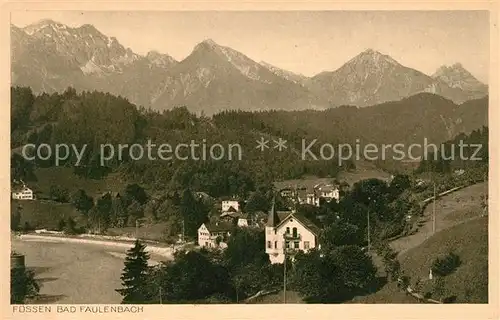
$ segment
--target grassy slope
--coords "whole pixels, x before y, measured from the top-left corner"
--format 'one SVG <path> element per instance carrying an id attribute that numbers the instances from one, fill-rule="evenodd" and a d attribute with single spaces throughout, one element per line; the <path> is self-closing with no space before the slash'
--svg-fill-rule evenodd
<path id="1" fill-rule="evenodd" d="M 95 196 L 108 191 L 113 191 L 120 192 L 125 186 L 125 182 L 116 174 L 111 174 L 101 180 L 86 179 L 73 174 L 73 168 L 63 167 L 52 168 L 39 168 L 35 171 L 38 181 L 28 184 L 43 196 L 48 196 L 52 185 L 68 189 L 71 194 L 80 189 L 84 189 L 88 195 Z"/>
<path id="2" fill-rule="evenodd" d="M 417 247 L 406 252 L 400 259 L 404 273 L 411 277 L 411 282 L 415 283 L 417 277 L 426 280 L 433 260 L 438 256 L 453 250 L 460 256 L 462 264 L 455 272 L 445 278 L 445 290 L 448 295 L 457 295 L 457 303 L 488 303 L 488 217 L 481 217 L 461 224 L 440 232 L 433 236 Z M 374 294 L 363 297 L 359 297 L 352 302 L 360 303 L 415 303 L 415 301 L 397 289 L 396 284 L 390 283 Z"/>
<path id="3" fill-rule="evenodd" d="M 125 183 L 115 174 L 108 175 L 105 179 L 99 180 L 85 179 L 73 174 L 73 169 L 65 167 L 58 167 L 56 168 L 37 168 L 35 172 L 38 181 L 28 183 L 28 186 L 34 190 L 37 198 L 47 198 L 50 193 L 50 188 L 52 185 L 69 190 L 70 195 L 79 189 L 83 189 L 88 194 L 95 198 L 103 193 L 107 191 L 120 191 L 124 189 Z M 12 200 L 11 211 L 15 210 L 20 203 L 22 207 L 21 222 L 20 226 L 22 227 L 26 221 L 33 227 L 38 228 L 54 229 L 62 218 L 66 219 L 72 216 L 77 222 L 84 217 L 74 209 L 71 204 L 67 203 L 63 204 L 52 201 L 42 200 L 24 201 Z"/>
<path id="4" fill-rule="evenodd" d="M 344 181 L 351 185 L 359 181 L 368 179 L 375 178 L 387 181 L 390 178 L 391 174 L 380 169 L 370 162 L 364 160 L 356 161 L 356 169 L 351 171 L 340 171 L 337 178 L 340 181 Z M 280 181 L 274 183 L 277 189 L 288 187 L 302 186 L 311 189 L 314 185 L 322 183 L 332 183 L 335 178 L 319 178 L 312 176 L 311 176 L 300 179 Z M 337 162 L 333 162 L 332 165 L 337 165 Z"/>
<path id="5" fill-rule="evenodd" d="M 16 211 L 19 204 L 22 208 L 21 215 L 21 221 L 20 225 L 22 228 L 27 221 L 30 226 L 39 229 L 52 229 L 56 228 L 60 220 L 72 217 L 77 221 L 82 217 L 71 204 L 62 204 L 50 201 L 26 200 L 12 200 L 11 207 L 11 211 Z"/>
<path id="6" fill-rule="evenodd" d="M 481 196 L 488 192 L 486 183 L 480 183 L 457 191 L 442 197 L 436 201 L 436 231 L 445 230 L 457 224 L 478 216 L 482 214 L 481 200 Z M 402 254 L 406 251 L 421 244 L 432 235 L 432 223 L 433 205 L 431 202 L 426 208 L 424 212 L 425 223 L 421 226 L 416 234 L 393 241 L 391 245 L 394 249 Z"/>
<path id="7" fill-rule="evenodd" d="M 488 217 L 483 217 L 453 227 L 446 231 L 439 233 L 418 247 L 409 251 L 401 260 L 403 268 L 410 277 L 414 279 L 427 276 L 432 263 L 436 256 L 447 253 L 452 250 L 461 257 L 462 265 L 453 273 L 445 278 L 446 282 L 445 288 L 449 295 L 457 295 L 457 302 L 470 303 L 488 303 Z"/>

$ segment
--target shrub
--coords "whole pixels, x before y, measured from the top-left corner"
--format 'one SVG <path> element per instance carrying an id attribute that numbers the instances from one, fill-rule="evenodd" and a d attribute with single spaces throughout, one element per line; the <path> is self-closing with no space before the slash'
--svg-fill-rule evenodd
<path id="1" fill-rule="evenodd" d="M 435 259 L 432 265 L 432 272 L 438 276 L 445 276 L 450 274 L 456 270 L 460 265 L 461 261 L 459 256 L 452 252 L 451 252 L 446 255 L 447 256 L 441 257 L 439 257 Z"/>

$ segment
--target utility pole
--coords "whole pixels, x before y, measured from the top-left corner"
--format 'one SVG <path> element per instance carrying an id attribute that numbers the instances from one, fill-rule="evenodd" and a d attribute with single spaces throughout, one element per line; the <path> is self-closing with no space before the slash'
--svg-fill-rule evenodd
<path id="1" fill-rule="evenodd" d="M 368 246 L 367 248 L 369 253 L 370 251 L 371 246 L 370 239 L 370 208 L 368 208 L 367 217 L 367 237 Z"/>
<path id="2" fill-rule="evenodd" d="M 432 226 L 433 233 L 434 235 L 436 228 L 436 214 L 435 210 L 436 192 L 436 184 L 434 181 L 433 188 L 433 195 L 434 193 L 433 200 L 433 228 Z"/>
<path id="3" fill-rule="evenodd" d="M 371 232 L 370 223 L 370 211 L 371 201 L 371 197 L 368 197 L 368 201 L 367 216 L 367 251 L 370 252 L 371 247 L 370 230 Z"/>
<path id="4" fill-rule="evenodd" d="M 136 226 L 135 230 L 136 236 L 135 234 L 136 240 L 138 240 L 139 230 L 139 220 L 136 220 L 135 222 Z"/>
<path id="5" fill-rule="evenodd" d="M 162 289 L 160 284 L 159 289 L 159 303 L 162 304 Z"/>
<path id="6" fill-rule="evenodd" d="M 183 217 L 182 224 L 182 243 L 186 242 L 185 241 L 185 221 Z"/>
<path id="7" fill-rule="evenodd" d="M 283 303 L 286 304 L 286 273 L 287 269 L 286 267 L 287 263 L 286 246 L 286 242 L 285 240 L 284 257 L 284 270 L 283 281 L 284 285 L 283 292 Z"/>

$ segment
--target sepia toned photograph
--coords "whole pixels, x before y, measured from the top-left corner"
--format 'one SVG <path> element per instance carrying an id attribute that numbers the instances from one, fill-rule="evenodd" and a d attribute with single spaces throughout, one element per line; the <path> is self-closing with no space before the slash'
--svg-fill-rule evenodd
<path id="1" fill-rule="evenodd" d="M 50 311 L 92 313 L 141 312 L 143 305 L 178 304 L 489 304 L 488 198 L 489 158 L 490 11 L 478 11 L 87 11 L 15 10 L 10 13 L 10 303 L 14 312 L 27 313 Z"/>

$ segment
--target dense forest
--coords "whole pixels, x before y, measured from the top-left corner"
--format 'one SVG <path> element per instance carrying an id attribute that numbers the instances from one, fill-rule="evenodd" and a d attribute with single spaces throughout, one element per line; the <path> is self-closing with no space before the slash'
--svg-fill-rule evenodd
<path id="1" fill-rule="evenodd" d="M 299 150 L 303 139 L 333 144 L 355 143 L 357 139 L 375 143 L 414 143 L 425 137 L 434 142 L 449 141 L 443 145 L 448 148 L 456 142 L 463 139 L 467 143 L 482 143 L 482 161 L 451 162 L 446 160 L 421 162 L 417 172 L 435 171 L 448 174 L 454 168 L 487 166 L 488 132 L 486 127 L 473 131 L 486 120 L 487 99 L 471 101 L 459 106 L 439 96 L 424 94 L 402 100 L 362 109 L 348 106 L 320 111 L 309 110 L 290 112 L 272 110 L 259 112 L 227 111 L 209 117 L 193 115 L 186 107 L 178 107 L 161 113 L 133 105 L 124 98 L 101 92 L 76 92 L 72 87 L 61 93 L 34 95 L 29 87 L 12 87 L 11 92 L 12 101 L 11 126 L 11 175 L 13 180 L 36 181 L 38 169 L 55 167 L 54 155 L 42 154 L 48 159 L 28 161 L 21 155 L 22 147 L 29 143 L 36 145 L 45 144 L 54 147 L 59 144 L 87 146 L 81 160 L 74 153 L 58 165 L 66 166 L 73 175 L 93 180 L 101 180 L 111 173 L 120 175 L 126 182 L 119 189 L 120 199 L 115 196 L 90 194 L 83 186 L 70 190 L 51 184 L 48 196 L 50 200 L 71 204 L 87 218 L 86 223 L 100 228 L 133 226 L 136 220 L 146 217 L 151 221 L 167 221 L 172 235 L 179 231 L 184 218 L 187 235 L 194 236 L 199 225 L 207 219 L 213 207 L 194 197 L 195 191 L 203 191 L 214 197 L 238 197 L 249 200 L 248 206 L 265 212 L 269 204 L 273 182 L 310 176 L 335 178 L 341 170 L 355 169 L 355 161 L 344 161 L 340 167 L 337 159 L 312 161 L 302 161 Z M 169 143 L 171 145 L 193 141 L 225 145 L 238 143 L 242 148 L 242 158 L 200 161 L 175 159 L 168 160 L 132 159 L 125 150 L 122 158 L 113 157 L 101 164 L 101 144 L 139 144 L 145 147 L 149 140 L 156 144 Z M 379 231 L 390 236 L 402 231 L 403 225 L 386 224 L 382 218 Z M 272 141 L 280 138 L 288 141 L 288 148 L 280 153 L 272 148 Z M 263 152 L 256 148 L 256 142 L 262 137 L 271 140 L 271 147 Z M 59 221 L 59 229 L 76 232 L 73 221 Z M 446 138 L 458 130 L 472 133 L 459 135 L 453 140 Z M 356 210 L 356 206 L 347 204 L 348 211 Z M 399 213 L 402 203 L 393 203 Z M 422 112 L 414 112 L 420 105 Z M 450 121 L 443 125 L 443 117 Z M 395 210 L 384 208 L 387 213 Z"/>
<path id="2" fill-rule="evenodd" d="M 301 161 L 296 149 L 282 152 L 262 152 L 254 148 L 261 137 L 293 141 L 299 135 L 295 127 L 286 128 L 271 121 L 263 121 L 265 114 L 254 117 L 241 113 L 246 119 L 243 123 L 237 120 L 241 115 L 222 114 L 212 119 L 190 113 L 185 106 L 160 113 L 136 107 L 123 98 L 100 92 L 77 92 L 70 88 L 62 93 L 34 95 L 29 88 L 16 87 L 11 89 L 12 103 L 12 117 L 11 138 L 12 148 L 19 154 L 22 146 L 28 143 L 54 145 L 61 144 L 73 144 L 79 148 L 86 144 L 84 158 L 74 170 L 76 174 L 98 179 L 113 171 L 121 172 L 131 180 L 160 189 L 172 189 L 177 190 L 188 187 L 197 190 L 202 190 L 214 196 L 246 195 L 261 185 L 267 185 L 276 180 L 298 178 L 304 175 L 328 176 L 335 177 L 340 169 L 336 161 Z M 238 143 L 242 148 L 242 159 L 197 161 L 173 159 L 169 161 L 132 160 L 125 151 L 121 160 L 114 157 L 103 167 L 100 163 L 100 144 L 140 144 L 145 146 L 148 140 L 158 144 L 167 143 L 174 146 L 180 143 L 188 143 L 192 140 L 209 145 L 217 143 L 225 146 Z M 29 168 L 54 166 L 54 154 L 46 160 L 37 159 L 31 163 L 23 163 L 24 169 L 14 171 L 14 178 L 28 180 L 35 178 Z M 73 155 L 61 164 L 72 167 L 78 159 Z M 26 162 L 18 156 L 13 163 Z M 353 166 L 351 162 L 346 161 L 345 167 Z"/>
<path id="3" fill-rule="evenodd" d="M 488 127 L 483 127 L 473 131 L 469 134 L 461 133 L 453 139 L 445 142 L 439 146 L 436 150 L 431 150 L 427 153 L 417 169 L 417 172 L 429 172 L 450 173 L 456 170 L 464 170 L 488 166 L 489 156 L 489 136 Z"/>

